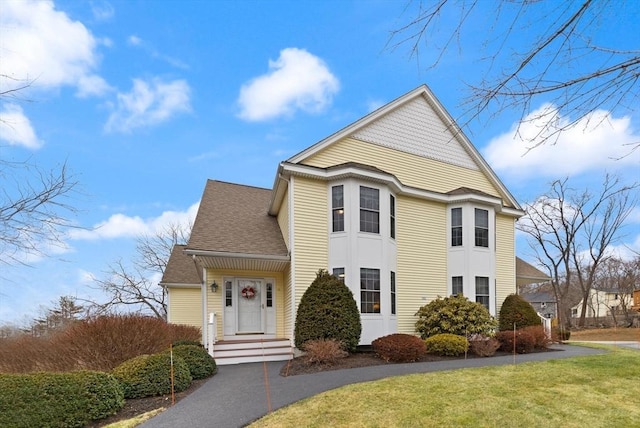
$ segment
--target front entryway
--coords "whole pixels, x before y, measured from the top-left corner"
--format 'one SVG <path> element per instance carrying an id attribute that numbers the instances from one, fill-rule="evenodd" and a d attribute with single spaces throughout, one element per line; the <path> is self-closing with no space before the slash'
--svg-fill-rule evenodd
<path id="1" fill-rule="evenodd" d="M 224 340 L 244 339 L 248 337 L 263 338 L 275 337 L 276 330 L 275 299 L 275 280 L 268 278 L 234 278 L 224 277 L 224 283 L 225 303 L 223 321 Z"/>
<path id="2" fill-rule="evenodd" d="M 263 318 L 263 310 L 264 306 L 262 299 L 264 293 L 262 280 L 253 280 L 239 279 L 236 287 L 238 307 L 237 310 L 237 334 L 260 334 L 264 333 Z"/>

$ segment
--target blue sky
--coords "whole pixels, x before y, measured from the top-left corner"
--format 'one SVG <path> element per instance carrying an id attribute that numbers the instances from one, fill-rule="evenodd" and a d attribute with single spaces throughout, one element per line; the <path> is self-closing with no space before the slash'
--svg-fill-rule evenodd
<path id="1" fill-rule="evenodd" d="M 0 159 L 5 160 L 29 160 L 48 170 L 65 162 L 80 184 L 70 201 L 78 210 L 70 220 L 86 229 L 69 232 L 64 247 L 51 249 L 51 258 L 25 257 L 30 266 L 0 266 L 0 322 L 22 322 L 37 315 L 40 305 L 48 305 L 62 295 L 87 296 L 93 277 L 103 277 L 110 263 L 132 258 L 138 233 L 153 233 L 167 223 L 192 219 L 207 178 L 270 188 L 278 163 L 425 82 L 454 117 L 460 117 L 469 84 L 478 84 L 484 75 L 479 55 L 466 37 L 432 69 L 426 69 L 427 60 L 435 58 L 444 36 L 432 33 L 432 48 L 423 50 L 420 64 L 411 58 L 408 46 L 385 50 L 390 31 L 407 22 L 413 10 L 402 1 L 155 1 L 5 1 L 0 4 L 0 74 L 34 81 L 17 99 L 0 99 Z M 513 139 L 520 113 L 515 111 L 470 122 L 464 130 L 519 201 L 526 203 L 547 189 L 549 181 L 570 175 L 575 187 L 594 186 L 606 171 L 619 174 L 625 182 L 639 181 L 640 149 L 615 162 L 628 143 L 640 141 L 640 117 L 634 105 L 612 117 L 604 110 L 597 129 L 579 126 L 563 135 L 555 146 L 544 146 L 524 156 L 523 144 Z M 640 21 L 624 14 L 613 28 L 605 22 L 596 34 L 609 47 L 639 48 L 629 34 L 640 34 Z M 638 209 L 630 218 L 623 244 L 640 250 L 640 213 Z M 485 20 L 477 19 L 469 24 L 481 34 L 488 32 Z M 528 42 L 526 30 L 510 47 L 517 49 Z M 529 248 L 519 241 L 518 253 L 526 259 Z M 542 109 L 549 100 L 541 98 L 531 108 Z M 490 16 L 491 4 L 487 2 L 486 17 Z M 637 15 L 637 6 L 628 8 Z"/>

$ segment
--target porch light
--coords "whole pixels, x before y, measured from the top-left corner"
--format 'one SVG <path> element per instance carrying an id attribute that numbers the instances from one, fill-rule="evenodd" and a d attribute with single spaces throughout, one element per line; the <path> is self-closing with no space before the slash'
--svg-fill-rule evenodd
<path id="1" fill-rule="evenodd" d="M 214 280 L 210 287 L 211 287 L 211 291 L 214 293 L 217 292 L 218 288 L 218 285 L 215 280 Z"/>

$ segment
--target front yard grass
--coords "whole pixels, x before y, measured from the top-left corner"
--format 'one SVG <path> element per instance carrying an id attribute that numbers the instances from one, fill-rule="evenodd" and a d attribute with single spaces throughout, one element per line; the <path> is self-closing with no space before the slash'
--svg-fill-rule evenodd
<path id="1" fill-rule="evenodd" d="M 640 351 L 616 349 L 601 355 L 505 366 L 411 375 L 352 385 L 326 392 L 279 410 L 253 423 L 250 427 L 321 427 L 330 426 L 353 427 L 465 427 L 528 427 L 532 426 L 583 427 L 640 427 Z"/>
<path id="2" fill-rule="evenodd" d="M 614 328 L 592 329 L 571 331 L 571 341 L 640 341 L 640 328 L 634 327 L 627 328 Z"/>

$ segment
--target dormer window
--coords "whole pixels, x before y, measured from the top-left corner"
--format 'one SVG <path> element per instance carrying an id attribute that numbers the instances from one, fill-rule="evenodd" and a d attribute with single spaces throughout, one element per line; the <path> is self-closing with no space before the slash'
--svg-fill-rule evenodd
<path id="1" fill-rule="evenodd" d="M 364 186 L 360 186 L 360 231 L 378 234 L 380 229 L 379 226 L 379 215 L 380 217 L 379 208 L 379 189 L 370 188 Z"/>

